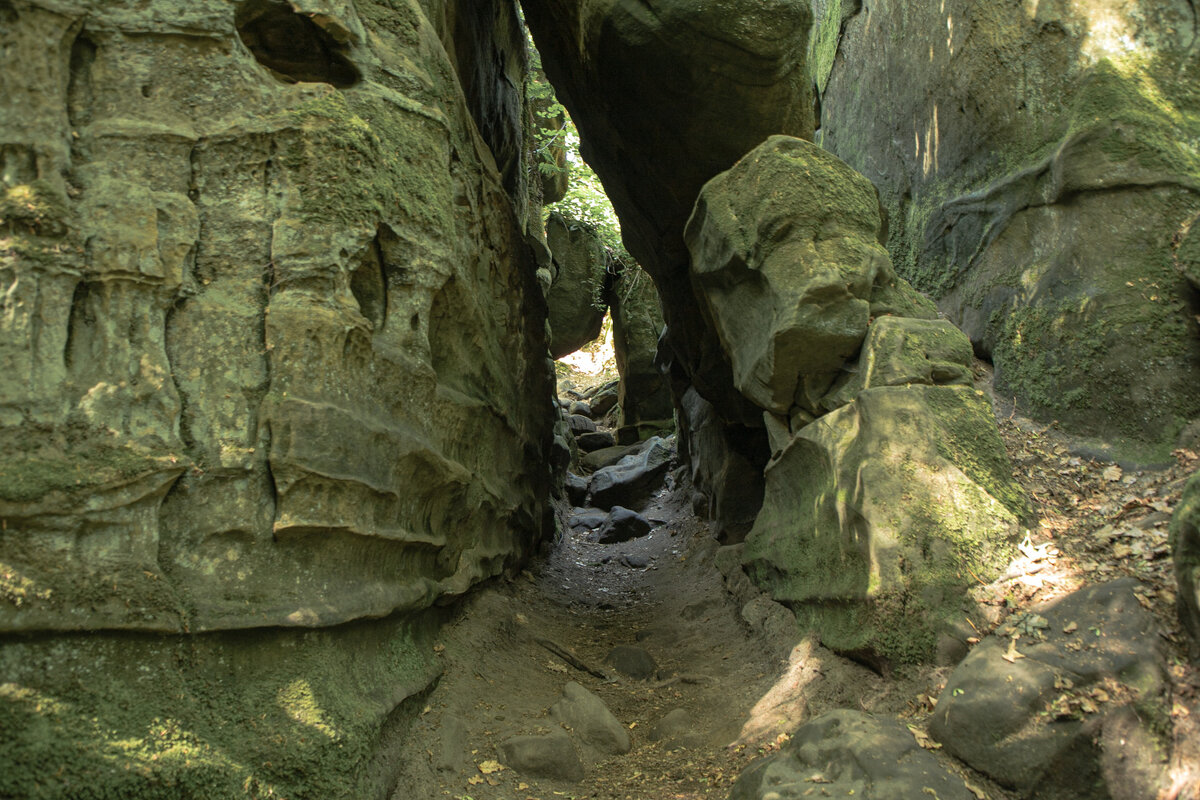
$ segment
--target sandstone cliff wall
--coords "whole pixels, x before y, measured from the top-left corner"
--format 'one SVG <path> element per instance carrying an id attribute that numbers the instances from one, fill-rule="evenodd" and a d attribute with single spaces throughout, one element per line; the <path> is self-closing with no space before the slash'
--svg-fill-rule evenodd
<path id="1" fill-rule="evenodd" d="M 338 672 L 312 660 L 337 651 L 340 636 L 366 672 L 399 669 L 386 641 L 412 641 L 403 619 L 501 572 L 531 549 L 544 531 L 552 376 L 544 353 L 545 308 L 523 238 L 521 148 L 524 47 L 514 4 L 360 0 L 95 2 L 88 0 L 0 1 L 0 549 L 0 634 L 115 631 L 193 634 L 254 628 L 315 628 L 386 616 L 391 621 L 333 629 L 290 671 L 281 671 L 266 649 L 297 646 L 309 634 L 280 632 L 247 639 L 214 634 L 177 659 L 187 637 L 139 638 L 126 649 L 98 636 L 9 640 L 2 648 L 6 738 L 44 718 L 30 697 L 54 698 L 84 715 L 130 689 L 133 678 L 156 677 L 121 736 L 144 737 L 149 719 L 173 706 L 199 726 L 246 699 L 214 689 L 186 704 L 168 699 L 160 671 L 179 663 L 186 684 L 203 662 L 275 663 L 255 672 L 266 694 Z M 370 738 L 404 695 L 423 686 L 423 668 L 406 668 L 407 689 L 382 691 L 369 681 L 338 689 L 342 713 L 359 701 L 371 706 L 359 734 Z M 68 663 L 107 659 L 91 690 L 74 697 Z M 112 745 L 105 730 L 75 740 L 78 752 L 97 754 Z M 0 766 L 9 781 L 30 765 Z M 58 738 L 78 734 L 63 717 Z M 5 757 L 41 752 L 12 745 Z"/>
<path id="2" fill-rule="evenodd" d="M 900 273 L 937 299 L 943 311 L 970 336 L 977 352 L 995 361 L 997 387 L 1026 410 L 1077 433 L 1121 442 L 1117 453 L 1135 460 L 1163 458 L 1186 423 L 1200 415 L 1200 358 L 1199 295 L 1180 259 L 1200 210 L 1200 92 L 1200 14 L 1194 2 L 1167 0 L 1125 0 L 995 3 L 950 0 L 942 4 L 817 0 L 809 61 L 819 99 L 818 140 L 877 184 L 890 217 L 891 252 Z"/>

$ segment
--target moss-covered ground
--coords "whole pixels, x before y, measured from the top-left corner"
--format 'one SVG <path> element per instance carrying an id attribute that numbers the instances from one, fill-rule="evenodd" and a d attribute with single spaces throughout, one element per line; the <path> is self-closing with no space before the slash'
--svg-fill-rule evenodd
<path id="1" fill-rule="evenodd" d="M 430 621 L 387 619 L 320 631 L 268 630 L 194 636 L 157 636 L 105 633 L 5 639 L 0 656 L 0 798 L 115 800 L 251 798 L 361 798 L 379 795 L 380 772 L 371 768 L 389 716 L 409 714 L 412 698 L 425 691 L 434 677 Z"/>

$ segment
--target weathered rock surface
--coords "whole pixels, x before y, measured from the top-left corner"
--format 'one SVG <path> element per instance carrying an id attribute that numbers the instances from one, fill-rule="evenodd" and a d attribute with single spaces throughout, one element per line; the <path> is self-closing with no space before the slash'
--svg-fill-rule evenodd
<path id="1" fill-rule="evenodd" d="M 852 373 L 840 381 L 829 395 L 822 399 L 822 406 L 833 410 L 851 402 L 862 390 L 886 386 L 903 386 L 911 384 L 972 386 L 971 364 L 973 356 L 969 342 L 962 332 L 945 320 L 931 320 L 884 316 L 873 323 L 863 344 L 860 357 Z"/>
<path id="2" fill-rule="evenodd" d="M 890 247 L 898 272 L 935 296 L 952 321 L 966 330 L 978 352 L 995 360 L 997 384 L 1023 408 L 1081 434 L 1131 439 L 1131 458 L 1163 457 L 1187 420 L 1200 416 L 1200 340 L 1195 289 L 1172 263 L 1174 240 L 1193 226 L 1175 254 L 1185 253 L 1200 205 L 1200 159 L 1191 143 L 1200 135 L 1200 120 L 1190 111 L 1200 104 L 1200 52 L 1194 4 L 1146 0 L 995 5 L 955 0 L 940 4 L 865 4 L 840 0 L 815 0 L 816 27 L 809 62 L 819 89 L 821 142 L 877 184 L 892 223 Z"/>
<path id="3" fill-rule="evenodd" d="M 1171 520 L 1170 534 L 1173 560 L 1178 591 L 1177 596 L 1178 615 L 1184 631 L 1190 638 L 1189 646 L 1193 660 L 1200 661 L 1200 473 L 1196 473 L 1189 481 Z"/>
<path id="4" fill-rule="evenodd" d="M 628 732 L 597 696 L 575 682 L 569 682 L 564 686 L 562 698 L 551 708 L 552 716 L 570 728 L 583 744 L 602 757 L 627 753 L 633 747 Z"/>
<path id="5" fill-rule="evenodd" d="M 547 240 L 554 258 L 555 272 L 547 300 L 551 333 L 550 353 L 556 360 L 573 352 L 600 336 L 611 284 L 610 268 L 611 258 L 600 239 L 580 222 L 552 214 L 547 222 Z"/>
<path id="6" fill-rule="evenodd" d="M 589 486 L 591 502 L 596 508 L 610 509 L 617 505 L 635 509 L 643 507 L 658 488 L 671 465 L 673 454 L 670 444 L 658 437 L 652 437 L 636 452 L 622 457 L 616 464 L 598 469 L 592 476 Z"/>
<path id="7" fill-rule="evenodd" d="M 646 535 L 650 532 L 653 526 L 650 521 L 637 512 L 616 504 L 609 512 L 596 535 L 596 541 L 603 544 L 610 544 L 623 542 Z"/>
<path id="8" fill-rule="evenodd" d="M 668 380 L 656 363 L 658 343 L 664 327 L 657 289 L 648 275 L 640 269 L 624 269 L 614 282 L 610 307 L 613 321 L 613 343 L 615 359 L 620 376 L 619 391 L 620 416 L 619 427 L 632 427 L 649 436 L 653 431 L 671 427 L 674 409 Z"/>
<path id="9" fill-rule="evenodd" d="M 870 298 L 875 285 L 891 279 L 890 261 L 877 236 L 881 224 L 875 187 L 838 158 L 803 140 L 775 135 L 749 153 L 733 167 L 710 180 L 702 189 L 684 235 L 691 255 L 692 281 L 732 366 L 735 385 L 744 396 L 763 409 L 785 416 L 795 402 L 810 411 L 817 410 L 815 401 L 829 388 L 843 364 L 859 350 L 871 318 Z"/>
<path id="10" fill-rule="evenodd" d="M 762 505 L 764 486 L 763 470 L 770 454 L 761 432 L 736 423 L 725 423 L 712 405 L 702 398 L 694 387 L 687 387 L 680 404 L 680 449 L 690 466 L 692 484 L 703 493 L 705 507 L 701 511 L 716 523 L 718 537 L 727 543 L 742 540 L 751 527 Z"/>
<path id="11" fill-rule="evenodd" d="M 405 650 L 414 635 L 400 619 L 504 571 L 544 533 L 552 376 L 545 361 L 544 307 L 520 221 L 523 37 L 513 2 L 442 3 L 432 22 L 417 4 L 375 2 L 33 2 L 0 4 L 0 453 L 1 631 L 39 633 L 37 641 L 3 644 L 4 731 L 27 731 L 19 746 L 5 743 L 0 771 L 11 782 L 36 774 L 49 796 L 72 796 L 85 783 L 110 796 L 134 796 L 132 773 L 206 797 L 292 792 L 313 759 L 324 765 L 315 795 L 369 797 L 386 777 L 360 770 L 387 716 L 430 677 Z M 223 629 L 325 626 L 387 616 L 387 633 L 369 624 L 321 633 L 221 634 Z M 195 741 L 199 759 L 156 758 L 160 724 L 175 726 L 165 742 Z M 262 705 L 304 717 L 242 738 Z M 295 665 L 287 676 L 272 663 L 257 680 L 241 674 L 269 657 L 264 639 L 278 640 L 277 661 Z M 48 659 L 81 668 L 94 656 L 96 681 L 34 667 Z M 328 688 L 331 671 L 372 673 L 364 683 Z M 105 638 L 112 630 L 179 633 L 181 638 Z M 28 785 L 9 785 L 0 794 L 31 797 Z M 319 743 L 299 747 L 300 729 L 311 730 Z M 45 637 L 48 632 L 81 630 L 90 637 Z M 36 715 L 47 702 L 71 712 Z M 69 766 L 45 773 L 46 758 Z M 201 643 L 182 635 L 215 632 Z"/>
<path id="12" fill-rule="evenodd" d="M 564 486 L 568 501 L 574 506 L 580 506 L 585 503 L 588 489 L 588 480 L 581 476 L 576 475 L 568 471 L 565 473 Z"/>
<path id="13" fill-rule="evenodd" d="M 799 728 L 779 753 L 759 760 L 746 769 L 733 786 L 729 800 L 797 800 L 813 796 L 814 787 L 822 790 L 823 796 L 842 797 L 852 796 L 872 800 L 913 800 L 927 796 L 950 800 L 970 800 L 974 797 L 961 778 L 941 765 L 935 756 L 920 747 L 911 732 L 897 720 L 878 718 L 856 711 L 840 710 L 826 714 Z"/>
<path id="14" fill-rule="evenodd" d="M 613 381 L 598 388 L 596 392 L 589 398 L 594 418 L 599 418 L 608 414 L 619 401 L 619 381 Z"/>
<path id="15" fill-rule="evenodd" d="M 963 616 L 965 591 L 975 580 L 970 571 L 985 581 L 995 577 L 1008 560 L 1021 520 L 1028 515 L 1025 499 L 1011 479 L 1011 468 L 996 428 L 989 402 L 967 386 L 916 386 L 863 389 L 854 402 L 801 428 L 767 468 L 764 506 L 746 540 L 743 558 L 749 575 L 775 599 L 793 608 L 802 624 L 815 626 L 825 647 L 875 661 L 893 663 L 931 658 L 941 624 Z"/>
<path id="16" fill-rule="evenodd" d="M 729 358 L 738 389 L 761 409 L 772 459 L 766 468 L 762 507 L 747 538 L 744 556 L 753 580 L 819 630 L 826 646 L 885 663 L 931 657 L 940 623 L 960 616 L 970 572 L 992 574 L 1008 560 L 1007 542 L 1027 513 L 985 398 L 970 388 L 970 342 L 893 272 L 880 240 L 882 221 L 874 187 L 835 156 L 799 138 L 773 136 L 703 188 L 685 233 L 697 295 Z M 684 394 L 688 433 L 707 416 L 704 400 Z M 720 457 L 723 429 L 710 421 L 708 450 Z M 690 434 L 689 445 L 705 446 Z"/>
<path id="17" fill-rule="evenodd" d="M 620 674 L 639 680 L 648 680 L 657 674 L 658 666 L 654 658 L 648 651 L 641 647 L 629 645 L 619 645 L 610 650 L 605 659 L 605 663 L 612 665 Z"/>
<path id="18" fill-rule="evenodd" d="M 579 434 L 576 438 L 576 442 L 580 450 L 587 453 L 615 446 L 615 439 L 613 435 L 610 431 L 587 431 Z"/>
<path id="19" fill-rule="evenodd" d="M 569 519 L 569 525 L 574 529 L 595 529 L 602 525 L 609 516 L 609 512 L 596 509 L 584 508 L 575 508 Z"/>
<path id="20" fill-rule="evenodd" d="M 572 433 L 577 435 L 583 433 L 595 432 L 598 429 L 596 423 L 588 417 L 581 414 L 572 413 L 567 416 L 567 424 Z"/>
<path id="21" fill-rule="evenodd" d="M 1130 578 L 1091 586 L 1033 612 L 1019 616 L 975 648 L 947 680 L 929 729 L 950 754 L 1028 797 L 1061 799 L 1091 797 L 1125 800 L 1157 796 L 1165 762 L 1165 744 L 1158 741 L 1154 726 L 1166 724 L 1162 646 L 1154 617 L 1140 606 L 1135 594 L 1140 585 Z"/>
<path id="22" fill-rule="evenodd" d="M 652 742 L 662 742 L 667 749 L 687 749 L 702 746 L 704 738 L 695 730 L 695 722 L 690 713 L 682 708 L 676 708 L 666 714 L 651 727 L 647 734 L 647 738 Z"/>
<path id="23" fill-rule="evenodd" d="M 570 738 L 564 730 L 556 729 L 547 734 L 515 736 L 501 743 L 499 747 L 502 763 L 522 775 L 575 782 L 584 780 L 585 770 Z"/>

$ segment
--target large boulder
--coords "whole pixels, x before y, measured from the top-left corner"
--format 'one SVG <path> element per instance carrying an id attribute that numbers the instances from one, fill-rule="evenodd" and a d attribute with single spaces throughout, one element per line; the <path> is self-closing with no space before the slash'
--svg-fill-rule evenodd
<path id="1" fill-rule="evenodd" d="M 934 755 L 921 747 L 911 731 L 897 719 L 879 718 L 857 711 L 837 710 L 823 715 L 800 727 L 778 753 L 753 762 L 737 779 L 729 796 L 729 800 L 798 800 L 816 796 L 861 798 L 865 800 L 916 800 L 923 797 L 934 797 L 943 800 L 970 800 L 974 797 L 960 777 L 942 765 Z M 823 794 L 815 795 L 813 789 L 820 789 Z"/>
<path id="2" fill-rule="evenodd" d="M 947 679 L 929 729 L 946 751 L 1026 797 L 1054 800 L 1088 797 L 1130 800 L 1159 796 L 1165 774 L 1167 743 L 1160 738 L 1171 726 L 1164 698 L 1163 647 L 1156 620 L 1138 601 L 1139 584 L 1130 578 L 1082 589 L 1058 601 L 1014 617 L 972 651 Z"/>
<path id="3" fill-rule="evenodd" d="M 553 255 L 554 276 L 547 298 L 551 331 L 550 353 L 556 359 L 574 352 L 600 335 L 608 303 L 611 257 L 600 238 L 582 222 L 552 214 L 547 222 L 547 241 Z"/>
<path id="4" fill-rule="evenodd" d="M 1173 514 L 1170 530 L 1172 553 L 1178 590 L 1177 594 L 1178 614 L 1185 633 L 1190 639 L 1189 644 L 1193 660 L 1200 662 L 1200 472 L 1196 472 L 1186 485 L 1180 502 Z"/>
<path id="5" fill-rule="evenodd" d="M 1025 499 L 1011 477 L 1011 468 L 986 397 L 965 386 L 911 385 L 862 389 L 853 402 L 799 429 L 767 466 L 764 504 L 747 538 L 742 559 L 751 578 L 775 599 L 794 609 L 801 624 L 816 628 L 824 646 L 882 666 L 931 658 L 941 635 L 947 635 L 969 610 L 964 604 L 967 588 L 977 581 L 994 579 L 1009 559 L 1021 523 L 1029 517 Z"/>
<path id="6" fill-rule="evenodd" d="M 592 476 L 589 485 L 589 494 L 592 505 L 602 509 L 611 509 L 617 505 L 635 509 L 644 507 L 661 485 L 674 455 L 669 444 L 659 437 L 652 437 L 637 451 L 623 457 L 615 464 L 598 469 Z"/>
<path id="7" fill-rule="evenodd" d="M 875 285 L 892 279 L 888 254 L 878 241 L 881 222 L 875 187 L 839 159 L 807 141 L 775 135 L 704 186 L 685 232 L 695 290 L 732 366 L 735 385 L 744 396 L 763 409 L 785 416 L 794 404 L 815 412 L 817 399 L 831 386 L 843 364 L 857 353 L 871 319 L 870 298 Z"/>
<path id="8" fill-rule="evenodd" d="M 913 5 L 814 0 L 816 26 L 809 63 L 819 91 L 821 143 L 876 183 L 892 222 L 890 249 L 898 272 L 935 297 L 950 319 L 967 332 L 978 353 L 995 360 L 997 385 L 1026 412 L 1057 421 L 1073 433 L 1127 441 L 1118 451 L 1133 459 L 1164 458 L 1183 425 L 1200 414 L 1200 332 L 1196 321 L 1195 266 L 1175 269 L 1173 254 L 1191 264 L 1200 199 L 1200 156 L 1197 152 L 1200 61 L 1193 4 L 1158 0 L 993 4 L 961 0 Z"/>
<path id="9" fill-rule="evenodd" d="M 553 718 L 568 726 L 584 746 L 600 757 L 623 754 L 629 752 L 632 746 L 630 737 L 624 726 L 611 712 L 600 698 L 576 682 L 569 682 L 564 686 L 562 697 L 550 708 Z"/>

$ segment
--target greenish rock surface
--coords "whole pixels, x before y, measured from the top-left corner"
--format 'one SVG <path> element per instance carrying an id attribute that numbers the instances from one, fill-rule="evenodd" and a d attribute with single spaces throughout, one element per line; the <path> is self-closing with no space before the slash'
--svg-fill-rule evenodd
<path id="1" fill-rule="evenodd" d="M 732 366 L 735 385 L 744 396 L 765 410 L 785 415 L 794 403 L 812 410 L 813 401 L 831 385 L 840 367 L 859 349 L 871 318 L 869 297 L 875 284 L 891 277 L 888 255 L 876 238 L 881 224 L 875 190 L 868 181 L 833 155 L 804 140 L 775 135 L 703 186 L 685 232 L 695 290 Z"/>
<path id="2" fill-rule="evenodd" d="M 415 646 L 402 624 L 360 622 L 405 619 L 519 563 L 546 532 L 553 376 L 545 356 L 545 306 L 524 234 L 522 147 L 524 39 L 513 2 L 426 4 L 360 1 L 0 3 L 0 530 L 0 677 L 6 707 L 2 795 L 44 797 L 157 797 L 204 796 L 362 797 L 387 783 L 370 765 L 387 720 L 431 679 L 428 670 L 405 667 L 394 649 Z M 321 709 L 296 723 L 283 720 L 292 695 Z M 215 683 L 225 669 L 237 671 L 238 686 Z"/>
<path id="3" fill-rule="evenodd" d="M 993 579 L 1009 560 L 1021 523 L 1030 517 L 1025 498 L 1012 480 L 1011 468 L 986 398 L 965 386 L 911 385 L 864 389 L 853 402 L 799 429 L 767 467 L 764 504 L 746 540 L 742 561 L 750 577 L 775 599 L 794 609 L 801 624 L 813 628 L 827 647 L 883 666 L 931 659 L 939 636 L 971 610 L 965 592 L 975 581 Z"/>
<path id="4" fill-rule="evenodd" d="M 547 297 L 548 313 L 551 332 L 550 351 L 552 358 L 562 358 L 594 340 L 600 335 L 609 300 L 612 282 L 612 259 L 600 238 L 579 221 L 552 214 L 546 223 L 547 241 L 553 256 L 553 279 Z"/>
<path id="5" fill-rule="evenodd" d="M 642 439 L 673 426 L 674 407 L 668 382 L 656 363 L 658 344 L 664 325 L 658 293 L 649 275 L 639 268 L 623 270 L 615 279 L 611 295 L 610 312 L 612 316 L 614 354 L 620 378 L 618 401 L 620 408 L 619 426 L 637 428 Z"/>
<path id="6" fill-rule="evenodd" d="M 914 800 L 925 796 L 948 800 L 969 800 L 973 797 L 960 777 L 942 765 L 934 755 L 922 748 L 908 728 L 897 719 L 877 717 L 857 711 L 839 710 L 824 714 L 799 728 L 779 752 L 752 763 L 736 781 L 729 795 L 730 800 L 797 800 L 815 796 L 814 789 L 822 789 L 827 797 L 854 797 L 866 800 Z"/>
<path id="7" fill-rule="evenodd" d="M 1170 534 L 1173 561 L 1178 590 L 1177 605 L 1179 618 L 1185 632 L 1190 638 L 1189 644 L 1193 660 L 1200 661 L 1200 472 L 1191 477 L 1186 486 L 1181 499 L 1172 516 Z"/>
<path id="8" fill-rule="evenodd" d="M 727 362 L 713 332 L 700 316 L 692 295 L 683 229 L 701 186 L 774 133 L 812 137 L 811 89 L 805 63 L 811 16 L 808 0 L 733 0 L 717 3 L 696 3 L 689 0 L 621 0 L 586 4 L 573 0 L 528 0 L 523 7 L 547 74 L 582 135 L 582 155 L 599 175 L 620 219 L 624 245 L 659 287 L 667 330 L 666 349 L 673 354 L 679 370 L 727 420 L 757 425 L 758 413 L 733 387 Z"/>
<path id="9" fill-rule="evenodd" d="M 188 635 L 125 634 L 121 635 L 76 634 L 7 640 L 0 655 L 0 796 L 15 798 L 94 798 L 108 800 L 161 800 L 252 797 L 353 798 L 384 796 L 393 767 L 385 759 L 407 722 L 421 710 L 416 700 L 438 674 L 432 658 L 433 620 L 395 617 L 320 630 L 280 629 Z"/>
<path id="10" fill-rule="evenodd" d="M 1136 593 L 1144 587 L 1129 578 L 1083 588 L 1066 597 L 1015 616 L 976 647 L 949 676 L 930 723 L 930 734 L 944 745 L 946 751 L 1024 797 L 1058 800 L 1086 797 L 1132 800 L 1158 796 L 1170 781 L 1166 770 L 1170 723 L 1166 700 L 1163 647 L 1155 616 L 1141 606 Z"/>
<path id="11" fill-rule="evenodd" d="M 885 316 L 874 320 L 862 345 L 862 350 L 855 369 L 821 402 L 825 407 L 834 410 L 852 401 L 861 390 L 883 386 L 902 386 L 911 384 L 950 385 L 972 385 L 971 365 L 973 356 L 969 340 L 948 321 Z"/>
<path id="12" fill-rule="evenodd" d="M 1115 454 L 1140 462 L 1164 459 L 1187 422 L 1200 416 L 1200 336 L 1194 280 L 1188 285 L 1186 232 L 1200 210 L 1200 161 L 1193 144 L 1200 132 L 1200 36 L 1192 4 L 1154 0 L 1001 4 L 949 0 L 941 4 L 866 4 L 819 0 L 810 63 L 819 94 L 818 140 L 877 184 L 890 220 L 890 250 L 898 272 L 937 300 L 944 312 L 967 333 L 978 353 L 995 361 L 997 386 L 1029 414 L 1060 422 L 1067 431 L 1116 443 Z"/>

